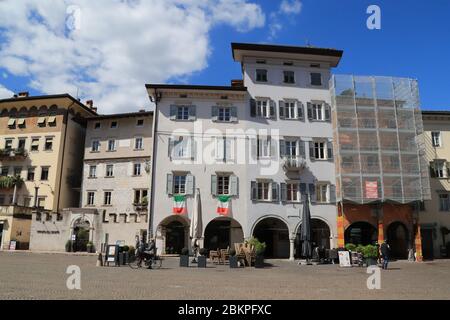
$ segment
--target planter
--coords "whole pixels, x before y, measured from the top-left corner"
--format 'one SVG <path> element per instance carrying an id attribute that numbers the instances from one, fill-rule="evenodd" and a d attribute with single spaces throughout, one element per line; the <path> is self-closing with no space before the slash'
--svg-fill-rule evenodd
<path id="1" fill-rule="evenodd" d="M 206 256 L 202 256 L 202 255 L 197 257 L 197 267 L 200 268 L 206 268 L 206 260 L 207 262 Z"/>
<path id="2" fill-rule="evenodd" d="M 187 255 L 180 255 L 180 267 L 189 267 L 189 256 Z"/>
<path id="3" fill-rule="evenodd" d="M 365 258 L 365 262 L 367 267 L 377 265 L 377 260 L 374 258 Z"/>
<path id="4" fill-rule="evenodd" d="M 255 261 L 255 268 L 264 268 L 264 256 L 262 255 L 258 255 L 260 256 L 256 256 Z"/>
<path id="5" fill-rule="evenodd" d="M 238 268 L 238 261 L 237 256 L 230 256 L 229 259 L 229 264 L 230 268 Z"/>

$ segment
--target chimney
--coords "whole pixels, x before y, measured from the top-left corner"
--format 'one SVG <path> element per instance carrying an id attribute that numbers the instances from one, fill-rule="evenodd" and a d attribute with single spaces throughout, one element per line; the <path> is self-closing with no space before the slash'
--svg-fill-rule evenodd
<path id="1" fill-rule="evenodd" d="M 29 92 L 19 92 L 17 95 L 18 98 L 24 98 L 29 97 Z"/>
<path id="2" fill-rule="evenodd" d="M 235 79 L 233 80 L 231 80 L 231 86 L 234 87 L 243 87 L 244 85 L 243 80 Z"/>
<path id="3" fill-rule="evenodd" d="M 87 106 L 92 109 L 93 107 L 93 100 L 87 100 L 86 103 Z"/>

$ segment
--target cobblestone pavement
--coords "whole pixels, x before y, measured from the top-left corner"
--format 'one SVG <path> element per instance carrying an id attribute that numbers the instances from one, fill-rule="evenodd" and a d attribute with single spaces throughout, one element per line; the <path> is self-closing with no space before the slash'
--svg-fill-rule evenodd
<path id="1" fill-rule="evenodd" d="M 432 262 L 414 263 L 400 261 L 391 263 L 388 271 L 381 270 L 381 290 L 368 290 L 366 284 L 368 275 L 365 268 L 341 268 L 336 265 L 300 266 L 295 262 L 276 260 L 268 260 L 271 266 L 264 269 L 247 268 L 243 269 L 231 269 L 227 266 L 209 265 L 208 269 L 188 268 L 178 268 L 178 258 L 165 258 L 162 270 L 134 270 L 128 267 L 96 267 L 96 256 L 78 256 L 63 254 L 43 254 L 24 252 L 9 253 L 0 251 L 0 299 L 241 299 L 450 299 L 450 260 L 437 260 Z M 65 271 L 69 265 L 78 265 L 81 269 L 81 290 L 67 290 L 66 281 L 69 276 Z"/>

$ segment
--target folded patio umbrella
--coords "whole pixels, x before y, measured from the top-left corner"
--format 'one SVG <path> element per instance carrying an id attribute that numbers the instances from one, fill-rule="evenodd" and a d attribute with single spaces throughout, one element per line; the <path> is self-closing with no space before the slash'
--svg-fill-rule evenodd
<path id="1" fill-rule="evenodd" d="M 202 235 L 202 210 L 201 206 L 200 189 L 197 188 L 195 194 L 193 204 L 193 208 L 191 221 L 190 228 L 190 236 L 192 240 L 192 244 L 194 244 L 196 239 L 197 240 L 201 239 Z"/>
<path id="2" fill-rule="evenodd" d="M 303 204 L 302 221 L 300 233 L 300 240 L 302 241 L 302 245 L 301 256 L 307 258 L 307 259 L 311 257 L 312 252 L 311 245 L 311 218 L 309 204 L 309 198 L 306 194 Z"/>

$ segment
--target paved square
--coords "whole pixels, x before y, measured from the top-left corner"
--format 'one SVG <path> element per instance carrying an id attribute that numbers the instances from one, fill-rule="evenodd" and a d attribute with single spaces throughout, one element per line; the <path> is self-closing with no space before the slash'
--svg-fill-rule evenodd
<path id="1" fill-rule="evenodd" d="M 450 260 L 437 260 L 432 262 L 414 263 L 400 261 L 391 263 L 391 270 L 382 271 L 381 290 L 368 290 L 366 285 L 367 277 L 366 268 L 341 268 L 336 265 L 308 266 L 298 266 L 296 262 L 276 260 L 270 260 L 272 267 L 261 269 L 248 268 L 242 269 L 231 269 L 227 266 L 218 266 L 210 264 L 207 269 L 189 268 L 178 268 L 178 258 L 165 258 L 162 270 L 134 270 L 128 267 L 96 267 L 96 256 L 80 256 L 61 254 L 43 254 L 23 252 L 9 253 L 0 251 L 0 299 L 237 299 L 241 300 L 248 299 L 450 299 Z M 67 290 L 66 281 L 69 276 L 66 272 L 68 265 L 78 265 L 81 269 L 81 290 Z"/>

